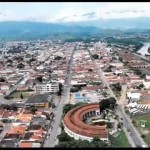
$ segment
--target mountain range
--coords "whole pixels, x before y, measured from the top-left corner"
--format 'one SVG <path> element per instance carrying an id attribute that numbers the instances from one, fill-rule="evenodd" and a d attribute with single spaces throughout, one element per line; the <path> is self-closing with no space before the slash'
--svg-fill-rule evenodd
<path id="1" fill-rule="evenodd" d="M 40 39 L 57 38 L 61 38 L 61 39 L 65 38 L 69 39 L 70 38 L 80 38 L 81 36 L 84 38 L 95 37 L 95 36 L 99 37 L 104 36 L 111 36 L 117 34 L 121 34 L 125 32 L 139 32 L 150 31 L 150 18 L 148 17 L 142 18 L 138 18 L 111 19 L 100 19 L 90 21 L 70 22 L 65 23 L 61 22 L 55 23 L 44 23 L 38 22 L 18 21 L 14 21 L 0 22 L 0 41 L 21 40 L 31 40 Z"/>
<path id="2" fill-rule="evenodd" d="M 136 18 L 130 18 L 108 19 L 99 19 L 87 21 L 73 22 L 62 23 L 64 25 L 71 25 L 75 26 L 73 25 L 86 26 L 93 26 L 97 27 L 101 29 L 113 29 L 117 30 L 117 29 L 121 30 L 136 29 L 141 30 L 150 29 L 150 17 L 138 17 Z M 61 22 L 59 23 L 61 24 Z"/>

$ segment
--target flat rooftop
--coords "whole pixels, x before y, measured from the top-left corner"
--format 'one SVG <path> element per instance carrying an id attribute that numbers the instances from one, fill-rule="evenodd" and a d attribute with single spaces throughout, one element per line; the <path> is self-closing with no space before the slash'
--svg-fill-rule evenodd
<path id="1" fill-rule="evenodd" d="M 32 104 L 30 103 L 43 103 L 48 102 L 49 96 L 51 98 L 53 97 L 49 94 L 51 93 L 46 93 L 44 94 L 34 94 L 30 96 L 26 102 L 26 104 L 28 103 Z"/>

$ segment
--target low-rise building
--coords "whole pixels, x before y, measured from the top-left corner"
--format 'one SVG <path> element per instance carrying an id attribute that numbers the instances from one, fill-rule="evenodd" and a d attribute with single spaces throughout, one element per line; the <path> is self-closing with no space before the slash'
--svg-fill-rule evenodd
<path id="1" fill-rule="evenodd" d="M 28 99 L 25 105 L 26 106 L 30 107 L 31 106 L 41 107 L 48 108 L 50 107 L 51 99 L 52 101 L 52 96 L 48 93 L 46 94 L 41 94 L 31 95 Z"/>
<path id="2" fill-rule="evenodd" d="M 46 83 L 37 84 L 35 85 L 35 89 L 36 93 L 42 93 L 40 94 L 45 93 L 57 93 L 59 89 L 59 83 L 57 82 L 50 82 L 52 83 L 48 83 L 44 84 Z"/>

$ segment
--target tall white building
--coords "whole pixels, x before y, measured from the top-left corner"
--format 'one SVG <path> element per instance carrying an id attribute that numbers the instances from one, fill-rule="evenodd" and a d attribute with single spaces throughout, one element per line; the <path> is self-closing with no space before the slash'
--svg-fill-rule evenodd
<path id="1" fill-rule="evenodd" d="M 52 82 L 50 83 L 44 83 L 35 85 L 35 89 L 36 93 L 42 93 L 40 94 L 45 93 L 49 93 L 47 92 L 53 93 L 57 93 L 59 89 L 59 83 L 57 82 Z"/>

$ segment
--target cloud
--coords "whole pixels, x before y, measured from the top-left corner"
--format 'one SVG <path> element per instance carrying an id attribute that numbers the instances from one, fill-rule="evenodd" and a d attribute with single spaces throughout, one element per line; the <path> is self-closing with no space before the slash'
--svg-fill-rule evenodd
<path id="1" fill-rule="evenodd" d="M 61 22 L 65 20 L 66 18 L 67 20 L 67 17 L 63 17 L 63 18 L 58 19 L 55 21 Z"/>
<path id="2" fill-rule="evenodd" d="M 95 15 L 95 12 L 92 12 L 84 14 L 81 16 L 91 16 Z"/>
<path id="3" fill-rule="evenodd" d="M 126 18 L 143 17 L 150 17 L 150 3 L 145 3 L 147 2 L 141 3 L 137 3 L 133 2 L 131 3 L 123 2 L 119 3 L 115 2 L 111 3 L 82 3 L 73 2 L 75 3 L 69 3 L 65 2 L 67 3 L 56 3 L 58 4 L 49 3 L 43 4 L 45 3 L 35 3 L 37 4 L 31 3 L 26 3 L 20 4 L 22 3 L 18 3 L 12 4 L 14 3 L 8 3 L 4 4 L 0 3 L 0 21 L 23 21 L 21 20 L 48 22 L 72 22 L 85 21 L 99 19 L 99 18 L 106 19 Z"/>

